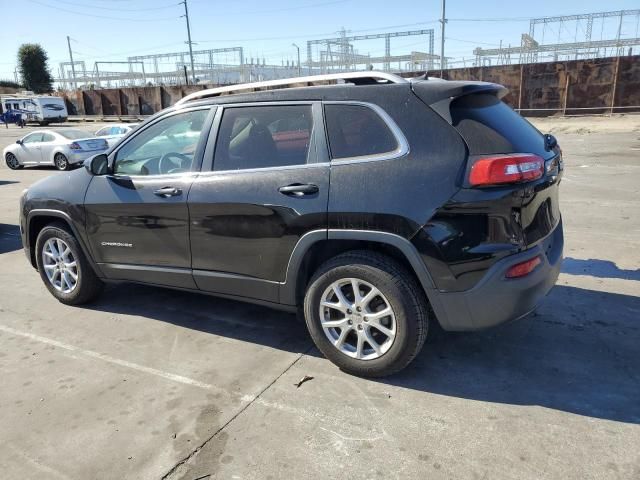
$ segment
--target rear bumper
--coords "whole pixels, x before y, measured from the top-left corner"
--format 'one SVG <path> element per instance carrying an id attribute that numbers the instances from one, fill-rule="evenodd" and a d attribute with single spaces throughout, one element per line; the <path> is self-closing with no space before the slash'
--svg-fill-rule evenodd
<path id="1" fill-rule="evenodd" d="M 561 220 L 552 233 L 534 247 L 520 253 L 506 257 L 492 266 L 482 280 L 470 290 L 459 292 L 437 292 L 440 314 L 438 318 L 443 328 L 450 331 L 465 331 L 482 329 L 520 318 L 531 312 L 555 284 L 561 268 L 564 241 Z M 505 279 L 505 273 L 509 267 L 537 256 L 538 254 L 543 262 L 533 271 L 525 277 L 514 279 Z"/>

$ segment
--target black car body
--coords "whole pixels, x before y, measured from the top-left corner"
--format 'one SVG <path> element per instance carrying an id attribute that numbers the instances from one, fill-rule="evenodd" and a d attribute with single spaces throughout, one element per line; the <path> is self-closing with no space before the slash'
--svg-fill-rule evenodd
<path id="1" fill-rule="evenodd" d="M 291 310 L 299 308 L 315 272 L 326 261 L 350 251 L 370 251 L 390 258 L 419 285 L 439 324 L 446 330 L 477 330 L 527 315 L 555 283 L 562 262 L 563 234 L 557 195 L 563 168 L 560 148 L 499 100 L 507 90 L 492 83 L 430 80 L 380 82 L 365 75 L 349 84 L 289 88 L 189 99 L 148 119 L 108 153 L 108 162 L 92 173 L 91 166 L 40 181 L 27 190 L 21 201 L 21 233 L 28 259 L 37 267 L 36 239 L 43 226 L 61 221 L 73 234 L 98 279 L 126 280 L 214 294 Z M 179 133 L 189 145 L 189 153 L 156 158 L 152 154 L 138 162 L 126 160 L 117 165 L 118 152 L 170 117 L 184 114 L 197 128 Z M 493 161 L 520 175 L 516 181 L 475 185 L 483 159 L 489 172 Z M 516 166 L 506 164 L 519 155 L 528 156 Z M 306 158 L 298 154 L 304 144 Z M 529 167 L 536 175 L 522 173 Z"/>

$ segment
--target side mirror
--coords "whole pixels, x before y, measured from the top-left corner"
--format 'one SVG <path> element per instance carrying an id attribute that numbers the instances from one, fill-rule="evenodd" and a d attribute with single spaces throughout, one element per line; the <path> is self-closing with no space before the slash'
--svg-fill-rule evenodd
<path id="1" fill-rule="evenodd" d="M 24 142 L 20 139 L 18 139 L 17 141 L 16 139 L 16 144 L 22 145 L 23 143 Z"/>
<path id="2" fill-rule="evenodd" d="M 106 154 L 98 154 L 85 160 L 84 165 L 88 172 L 93 175 L 104 175 L 108 173 L 108 158 Z"/>

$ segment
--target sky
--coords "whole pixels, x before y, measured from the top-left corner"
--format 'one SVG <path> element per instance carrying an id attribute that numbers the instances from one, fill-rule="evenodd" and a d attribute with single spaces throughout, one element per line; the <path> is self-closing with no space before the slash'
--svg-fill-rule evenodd
<path id="1" fill-rule="evenodd" d="M 246 58 L 266 58 L 268 63 L 279 63 L 296 58 L 295 41 L 301 48 L 304 63 L 306 40 L 336 36 L 343 27 L 350 35 L 433 28 L 435 32 L 435 53 L 440 51 L 440 31 L 441 0 L 268 0 L 245 0 L 241 2 L 213 0 L 188 0 L 194 49 L 202 49 L 243 46 Z M 13 79 L 18 46 L 23 43 L 39 43 L 47 51 L 53 76 L 58 76 L 58 63 L 69 60 L 66 35 L 70 36 L 75 61 L 83 60 L 92 66 L 95 61 L 124 61 L 127 56 L 187 50 L 184 8 L 177 0 L 0 0 L 0 16 L 4 19 L 0 35 L 0 79 Z M 479 1 L 475 0 L 446 0 L 446 55 L 461 63 L 473 60 L 473 48 L 480 46 L 488 48 L 519 44 L 521 34 L 529 31 L 529 18 L 640 8 L 639 0 L 618 0 L 607 2 L 588 0 Z M 405 53 L 412 50 L 425 51 L 424 38 L 406 37 L 392 40 L 392 53 Z M 557 26 L 555 31 L 546 31 L 545 43 L 552 43 L 549 39 L 571 41 L 585 32 L 572 32 L 571 27 L 558 31 Z M 384 40 L 357 44 L 358 53 L 380 55 L 384 50 Z M 638 36 L 636 23 L 627 22 L 622 31 L 626 37 Z M 599 38 L 600 32 L 594 28 L 593 39 Z M 607 24 L 605 29 L 618 28 Z"/>

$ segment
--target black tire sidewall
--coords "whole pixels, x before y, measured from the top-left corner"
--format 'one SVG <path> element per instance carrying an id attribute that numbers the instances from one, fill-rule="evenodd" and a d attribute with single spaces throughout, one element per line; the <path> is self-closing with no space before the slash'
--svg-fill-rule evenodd
<path id="1" fill-rule="evenodd" d="M 375 266 L 368 264 L 355 264 L 329 267 L 318 273 L 311 282 L 305 298 L 305 318 L 308 329 L 316 345 L 326 357 L 345 371 L 359 375 L 372 376 L 382 376 L 397 370 L 398 365 L 404 366 L 412 355 L 414 350 L 414 344 L 418 336 L 417 324 L 413 316 L 414 312 L 407 294 L 401 283 L 397 282 L 389 273 Z M 324 291 L 334 282 L 344 278 L 356 278 L 369 283 L 377 287 L 390 304 L 395 316 L 397 333 L 393 344 L 388 351 L 378 358 L 369 360 L 360 360 L 349 357 L 336 349 L 326 336 L 321 326 L 319 306 Z"/>
<path id="2" fill-rule="evenodd" d="M 83 282 L 88 281 L 90 267 L 87 263 L 78 243 L 74 236 L 65 230 L 57 226 L 47 226 L 41 230 L 36 241 L 36 261 L 39 273 L 43 282 L 51 294 L 63 303 L 74 304 L 82 294 L 85 286 Z M 77 265 L 78 277 L 76 288 L 71 293 L 64 293 L 57 290 L 50 283 L 44 271 L 42 257 L 42 252 L 45 242 L 51 238 L 58 238 L 64 241 L 70 248 Z"/>

